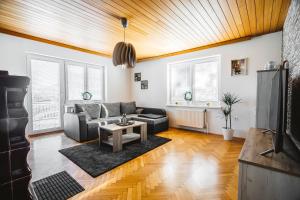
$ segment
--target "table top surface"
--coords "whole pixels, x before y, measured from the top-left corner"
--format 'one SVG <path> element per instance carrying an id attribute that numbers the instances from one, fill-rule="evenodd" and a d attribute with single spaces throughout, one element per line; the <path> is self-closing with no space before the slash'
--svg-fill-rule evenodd
<path id="1" fill-rule="evenodd" d="M 296 176 L 300 176 L 300 163 L 295 161 L 288 156 L 285 152 L 273 153 L 263 156 L 259 154 L 264 151 L 273 147 L 272 140 L 272 135 L 267 133 L 265 134 L 261 133 L 262 129 L 251 128 L 249 131 L 241 152 L 239 158 L 239 162 L 247 163 L 248 164 L 273 170 L 289 174 Z"/>
<path id="2" fill-rule="evenodd" d="M 102 129 L 109 131 L 116 131 L 123 130 L 129 128 L 137 127 L 138 126 L 145 125 L 146 123 L 147 122 L 135 121 L 131 121 L 129 122 L 134 122 L 134 124 L 126 126 L 120 126 L 116 124 L 109 124 L 101 126 L 99 127 Z"/>

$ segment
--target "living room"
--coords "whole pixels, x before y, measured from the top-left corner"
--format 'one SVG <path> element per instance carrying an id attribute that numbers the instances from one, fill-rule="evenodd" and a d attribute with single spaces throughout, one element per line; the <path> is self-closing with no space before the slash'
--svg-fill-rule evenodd
<path id="1" fill-rule="evenodd" d="M 214 0 L 194 1 L 170 0 L 166 1 L 154 0 L 138 1 L 134 0 L 110 1 L 42 1 L 38 0 L 10 1 L 0 1 L 0 94 L 2 114 L 0 123 L 0 192 L 5 199 L 221 199 L 300 199 L 300 193 L 297 189 L 300 178 L 300 129 L 297 124 L 299 89 L 298 85 L 300 29 L 299 23 L 300 3 L 296 0 L 279 1 L 275 0 Z"/>

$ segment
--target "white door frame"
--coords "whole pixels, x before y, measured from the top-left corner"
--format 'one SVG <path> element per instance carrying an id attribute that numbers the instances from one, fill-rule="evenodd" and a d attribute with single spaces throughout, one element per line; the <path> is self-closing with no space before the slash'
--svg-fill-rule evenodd
<path id="1" fill-rule="evenodd" d="M 31 135 L 37 134 L 39 133 L 43 133 L 55 131 L 63 130 L 64 125 L 63 124 L 64 103 L 65 101 L 65 91 L 64 70 L 64 60 L 56 58 L 45 56 L 32 54 L 28 54 L 27 57 L 27 73 L 30 78 L 32 78 L 31 69 L 31 60 L 35 60 L 33 59 L 40 60 L 54 62 L 59 64 L 60 72 L 59 71 L 60 85 L 60 111 L 61 127 L 54 128 L 48 129 L 44 129 L 36 131 L 33 130 L 33 122 L 32 101 L 32 82 L 30 82 L 29 86 L 27 102 L 28 113 L 29 117 L 29 121 L 27 129 L 27 132 Z"/>

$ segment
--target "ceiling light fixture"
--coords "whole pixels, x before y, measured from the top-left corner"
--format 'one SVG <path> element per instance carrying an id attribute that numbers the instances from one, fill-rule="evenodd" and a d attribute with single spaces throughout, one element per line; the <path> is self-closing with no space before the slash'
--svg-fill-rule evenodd
<path id="1" fill-rule="evenodd" d="M 125 42 L 125 29 L 127 28 L 128 24 L 127 18 L 121 18 L 121 23 L 124 29 L 124 38 L 123 42 L 119 42 L 115 45 L 112 58 L 114 67 L 115 66 L 120 66 L 123 68 L 131 68 L 135 67 L 136 61 L 136 54 L 134 46 L 132 44 L 128 43 Z"/>

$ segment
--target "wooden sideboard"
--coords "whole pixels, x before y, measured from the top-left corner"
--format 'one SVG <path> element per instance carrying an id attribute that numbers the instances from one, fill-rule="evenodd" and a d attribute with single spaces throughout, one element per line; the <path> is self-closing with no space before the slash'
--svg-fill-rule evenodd
<path id="1" fill-rule="evenodd" d="M 279 154 L 272 153 L 266 156 L 261 156 L 260 153 L 268 149 L 272 148 L 272 134 L 263 134 L 260 129 L 251 128 L 248 133 L 243 147 L 239 157 L 239 177 L 238 200 L 245 200 L 295 200 L 300 199 L 300 163 L 295 161 L 282 152 L 278 153 Z"/>

